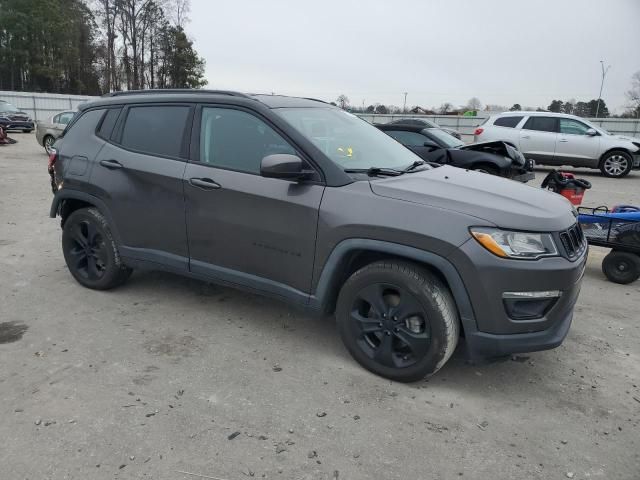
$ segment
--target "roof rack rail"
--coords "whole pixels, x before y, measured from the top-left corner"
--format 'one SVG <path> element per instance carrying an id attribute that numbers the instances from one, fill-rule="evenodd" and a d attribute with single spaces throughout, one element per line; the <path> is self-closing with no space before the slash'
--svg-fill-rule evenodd
<path id="1" fill-rule="evenodd" d="M 115 97 L 133 95 L 162 94 L 174 94 L 178 93 L 183 94 L 214 94 L 234 96 L 246 98 L 252 98 L 248 95 L 240 92 L 221 90 L 195 89 L 144 89 L 142 90 L 134 90 L 110 92 L 103 95 L 103 97 Z"/>
<path id="2" fill-rule="evenodd" d="M 326 101 L 310 97 L 302 97 L 307 100 L 319 102 L 323 103 L 328 104 Z"/>

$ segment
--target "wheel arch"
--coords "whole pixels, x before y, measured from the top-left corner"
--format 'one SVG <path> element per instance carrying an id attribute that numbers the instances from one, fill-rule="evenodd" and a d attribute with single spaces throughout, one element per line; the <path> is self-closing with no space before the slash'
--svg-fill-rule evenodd
<path id="1" fill-rule="evenodd" d="M 49 214 L 50 218 L 54 218 L 59 215 L 61 218 L 61 226 L 64 226 L 65 221 L 71 213 L 81 208 L 87 208 L 91 207 L 96 208 L 99 212 L 105 216 L 109 224 L 109 228 L 117 244 L 121 246 L 120 237 L 110 211 L 104 202 L 98 198 L 85 192 L 67 189 L 63 189 L 57 191 L 54 197 Z"/>
<path id="2" fill-rule="evenodd" d="M 389 259 L 409 261 L 425 268 L 440 278 L 447 286 L 453 295 L 461 322 L 463 331 L 476 331 L 477 327 L 470 299 L 463 281 L 457 270 L 451 262 L 441 255 L 411 247 L 395 243 L 366 239 L 349 239 L 341 241 L 333 250 L 326 261 L 321 273 L 314 293 L 311 297 L 311 306 L 325 314 L 330 314 L 334 312 L 336 303 L 341 287 L 349 276 L 361 267 L 376 261 Z"/>
<path id="3" fill-rule="evenodd" d="M 633 155 L 631 151 L 623 147 L 611 147 L 601 154 L 598 165 L 600 167 L 605 158 L 610 154 L 617 151 L 622 152 L 630 156 L 632 156 Z"/>

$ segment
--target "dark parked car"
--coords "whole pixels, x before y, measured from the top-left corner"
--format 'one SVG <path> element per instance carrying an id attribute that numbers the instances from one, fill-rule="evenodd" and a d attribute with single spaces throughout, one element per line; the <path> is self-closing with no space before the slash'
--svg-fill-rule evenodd
<path id="1" fill-rule="evenodd" d="M 335 314 L 340 335 L 354 358 L 372 372 L 398 381 L 413 381 L 440 369 L 463 337 L 471 357 L 548 349 L 560 345 L 569 330 L 585 266 L 587 247 L 570 203 L 560 195 L 481 173 L 445 166 L 434 167 L 367 122 L 334 106 L 310 99 L 216 91 L 165 90 L 115 94 L 82 105 L 50 156 L 50 171 L 56 191 L 49 215 L 62 217 L 62 251 L 70 273 L 82 286 L 106 290 L 125 282 L 134 268 L 163 270 L 244 289 L 291 302 L 319 315 Z"/>
<path id="2" fill-rule="evenodd" d="M 526 159 L 514 146 L 502 141 L 480 143 L 467 145 L 445 133 L 440 128 L 423 128 L 419 126 L 388 124 L 378 124 L 377 127 L 417 154 L 426 161 L 452 165 L 456 167 L 479 171 L 523 182 L 527 182 L 535 177 L 533 170 L 534 162 Z"/>
<path id="3" fill-rule="evenodd" d="M 401 119 L 390 122 L 387 124 L 394 125 L 403 125 L 422 126 L 422 128 L 438 128 L 453 136 L 459 140 L 463 139 L 461 135 L 457 130 L 439 126 L 439 125 L 431 121 L 426 119 L 412 118 L 407 118 L 405 119 Z"/>
<path id="4" fill-rule="evenodd" d="M 0 100 L 0 124 L 6 131 L 13 130 L 21 130 L 26 133 L 31 133 L 35 127 L 34 123 L 27 113 L 20 110 L 8 102 Z"/>

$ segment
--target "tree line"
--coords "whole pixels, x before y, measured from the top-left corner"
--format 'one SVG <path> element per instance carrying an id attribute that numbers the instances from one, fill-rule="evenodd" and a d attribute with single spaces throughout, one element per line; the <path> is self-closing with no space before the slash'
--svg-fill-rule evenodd
<path id="1" fill-rule="evenodd" d="M 342 93 L 332 104 L 339 106 L 343 109 L 358 113 L 381 114 L 400 114 L 404 113 L 436 115 L 459 115 L 468 112 L 476 112 L 484 109 L 490 111 L 545 111 L 570 114 L 582 117 L 591 118 L 595 117 L 604 118 L 611 116 L 605 101 L 601 99 L 594 99 L 587 101 L 578 101 L 574 99 L 564 100 L 554 99 L 546 108 L 526 106 L 516 103 L 509 107 L 502 105 L 489 104 L 485 105 L 476 97 L 472 97 L 465 105 L 457 108 L 450 102 L 443 103 L 438 107 L 427 108 L 416 105 L 405 110 L 396 106 L 377 103 L 359 107 L 351 105 L 348 97 Z M 640 71 L 636 71 L 631 78 L 631 87 L 626 93 L 628 103 L 624 112 L 618 116 L 624 118 L 640 118 Z"/>
<path id="2" fill-rule="evenodd" d="M 111 91 L 150 88 L 196 88 L 204 85 L 204 60 L 198 55 L 185 31 L 190 0 L 0 0 L 0 90 L 35 91 L 72 94 L 97 95 Z"/>

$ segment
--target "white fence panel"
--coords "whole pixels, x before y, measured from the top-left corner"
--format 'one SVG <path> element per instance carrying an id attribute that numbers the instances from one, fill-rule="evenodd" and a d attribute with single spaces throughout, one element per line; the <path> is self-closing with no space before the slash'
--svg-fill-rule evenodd
<path id="1" fill-rule="evenodd" d="M 45 120 L 57 113 L 68 110 L 76 110 L 79 105 L 87 101 L 98 97 L 72 95 L 5 91 L 0 91 L 0 99 L 8 102 L 26 112 L 35 120 Z"/>

